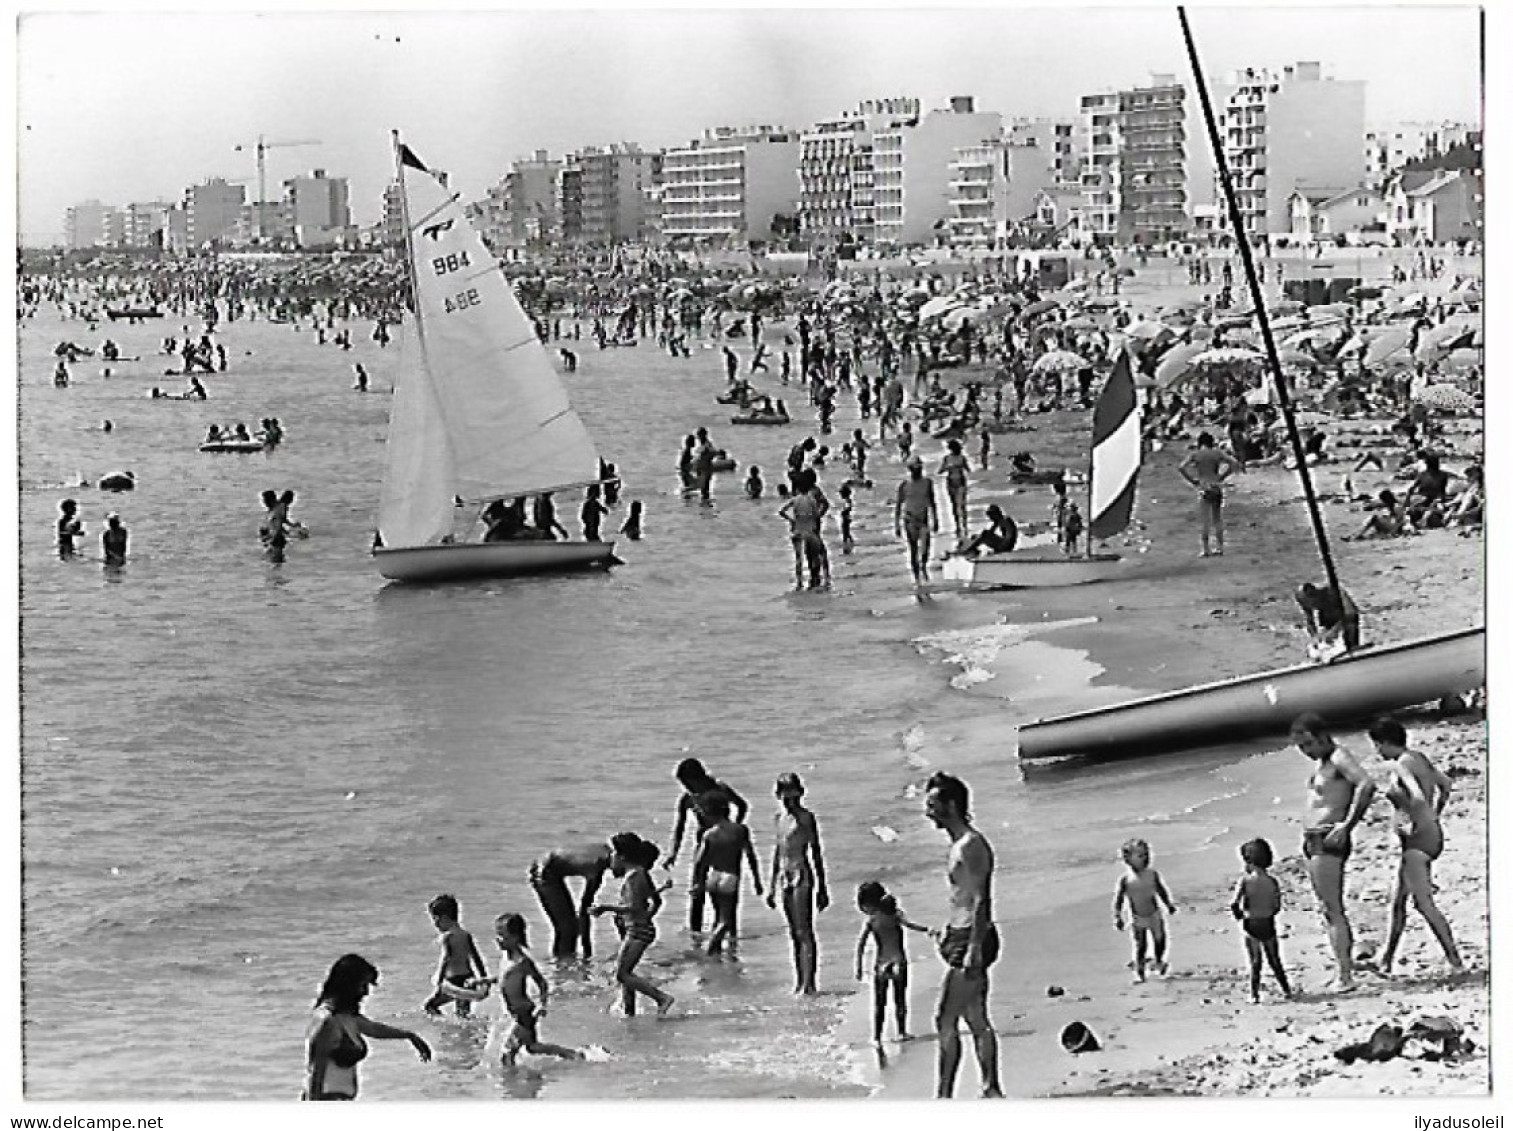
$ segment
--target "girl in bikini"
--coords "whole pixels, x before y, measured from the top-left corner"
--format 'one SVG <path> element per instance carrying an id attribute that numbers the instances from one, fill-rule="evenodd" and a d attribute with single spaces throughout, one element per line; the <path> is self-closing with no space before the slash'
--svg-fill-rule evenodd
<path id="1" fill-rule="evenodd" d="M 615 977 L 622 988 L 622 1002 L 625 1014 L 631 1017 L 635 1012 L 635 994 L 640 993 L 656 1001 L 659 1016 L 667 1015 L 675 999 L 635 972 L 635 967 L 657 935 L 653 920 L 662 905 L 661 896 L 648 871 L 659 855 L 658 848 L 632 833 L 620 833 L 611 838 L 611 873 L 622 880 L 619 904 L 598 904 L 590 910 L 595 917 L 612 912 L 622 939 Z"/>

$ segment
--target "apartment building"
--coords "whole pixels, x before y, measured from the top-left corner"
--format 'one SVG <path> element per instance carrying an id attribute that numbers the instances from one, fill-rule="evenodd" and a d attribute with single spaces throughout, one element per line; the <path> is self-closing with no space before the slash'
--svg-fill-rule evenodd
<path id="1" fill-rule="evenodd" d="M 686 146 L 665 152 L 662 163 L 660 224 L 663 237 L 669 240 L 687 239 L 718 242 L 771 239 L 773 219 L 777 215 L 796 216 L 799 204 L 799 176 L 800 138 L 796 132 L 778 127 L 752 127 L 721 127 L 709 130 Z"/>
<path id="2" fill-rule="evenodd" d="M 1244 227 L 1252 239 L 1272 233 L 1287 233 L 1291 222 L 1290 198 L 1295 188 L 1318 185 L 1355 186 L 1365 179 L 1364 134 L 1365 82 L 1326 79 L 1318 62 L 1299 62 L 1277 73 L 1253 68 L 1234 74 L 1231 91 L 1224 100 L 1221 131 Z"/>
<path id="3" fill-rule="evenodd" d="M 70 249 L 117 246 L 122 242 L 123 218 L 119 208 L 92 199 L 76 205 L 66 210 L 64 224 L 65 246 Z"/>
<path id="4" fill-rule="evenodd" d="M 284 180 L 282 206 L 295 244 L 302 247 L 329 246 L 346 240 L 352 226 L 348 179 L 328 177 L 324 169 L 315 169 L 309 174 Z"/>
<path id="5" fill-rule="evenodd" d="M 953 165 L 958 151 L 990 143 L 1002 136 L 1003 122 L 1000 112 L 977 112 L 972 96 L 954 96 L 946 108 L 931 111 L 913 125 L 905 123 L 875 132 L 873 159 L 873 203 L 875 242 L 880 246 L 893 248 L 928 242 L 946 231 L 953 212 Z"/>
<path id="6" fill-rule="evenodd" d="M 1096 241 L 1111 243 L 1117 240 L 1119 215 L 1122 209 L 1120 148 L 1121 132 L 1120 97 L 1116 91 L 1085 95 L 1080 99 L 1082 154 L 1081 184 L 1083 199 L 1080 226 L 1085 236 Z"/>
<path id="7" fill-rule="evenodd" d="M 536 150 L 530 158 L 516 160 L 500 184 L 489 190 L 489 229 L 502 244 L 524 246 L 549 240 L 561 227 L 559 208 L 558 179 L 564 164 L 563 160 L 551 158 L 547 150 Z"/>
<path id="8" fill-rule="evenodd" d="M 1391 174 L 1410 162 L 1440 156 L 1455 146 L 1464 144 L 1478 134 L 1478 128 L 1464 123 L 1446 122 L 1404 122 L 1373 128 L 1365 134 L 1364 145 L 1365 176 L 1371 183 L 1380 184 Z"/>
<path id="9" fill-rule="evenodd" d="M 1007 123 L 1004 133 L 1006 142 L 1012 146 L 1037 147 L 1046 152 L 1054 186 L 1060 187 L 1080 185 L 1083 137 L 1076 121 L 1044 118 L 1034 119 L 1019 118 Z"/>
<path id="10" fill-rule="evenodd" d="M 192 250 L 232 242 L 243 216 L 247 193 L 243 185 L 229 182 L 222 178 L 213 178 L 185 190 L 184 205 L 186 214 L 188 247 Z"/>
<path id="11" fill-rule="evenodd" d="M 880 129 L 893 129 L 917 123 L 921 111 L 918 98 L 896 97 L 863 101 L 852 111 L 821 121 L 800 135 L 798 212 L 802 232 L 811 247 L 828 247 L 840 242 L 870 243 L 874 239 L 875 209 L 873 166 L 873 134 Z"/>
<path id="12" fill-rule="evenodd" d="M 633 142 L 594 148 L 587 148 L 569 156 L 567 161 L 580 169 L 581 203 L 581 227 L 578 239 L 588 243 L 607 246 L 643 238 L 646 226 L 646 196 L 660 164 L 658 156 L 643 151 Z"/>
<path id="13" fill-rule="evenodd" d="M 1026 231 L 1036 220 L 1039 195 L 1054 185 L 1054 151 L 1036 144 L 1015 144 L 1005 138 L 957 150 L 951 165 L 951 214 L 947 219 L 952 245 L 985 248 L 999 247 L 1014 231 Z"/>
<path id="14" fill-rule="evenodd" d="M 568 162 L 558 171 L 556 187 L 556 200 L 557 214 L 560 220 L 559 237 L 565 242 L 581 242 L 583 238 L 583 187 L 582 183 L 583 171 L 581 166 Z"/>
<path id="15" fill-rule="evenodd" d="M 1206 128 L 1195 103 L 1174 76 L 1157 74 L 1144 86 L 1084 96 L 1081 101 L 1083 231 L 1100 243 L 1157 244 L 1188 237 L 1194 230 L 1196 217 L 1215 202 L 1214 167 Z"/>

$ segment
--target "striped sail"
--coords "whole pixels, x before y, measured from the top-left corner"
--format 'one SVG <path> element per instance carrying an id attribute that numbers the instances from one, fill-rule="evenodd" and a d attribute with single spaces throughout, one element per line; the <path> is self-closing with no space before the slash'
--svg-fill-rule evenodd
<path id="1" fill-rule="evenodd" d="M 1132 515 L 1142 448 L 1140 417 L 1128 353 L 1122 350 L 1094 410 L 1089 534 L 1093 539 L 1105 539 L 1121 532 L 1128 526 Z"/>

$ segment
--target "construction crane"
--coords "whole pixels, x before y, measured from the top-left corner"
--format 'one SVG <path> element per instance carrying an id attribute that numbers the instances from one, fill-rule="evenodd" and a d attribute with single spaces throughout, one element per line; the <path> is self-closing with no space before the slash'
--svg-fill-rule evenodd
<path id="1" fill-rule="evenodd" d="M 256 155 L 258 190 L 258 202 L 256 226 L 257 237 L 260 243 L 264 234 L 264 217 L 266 197 L 266 153 L 268 149 L 324 144 L 320 141 L 307 139 L 295 140 L 268 141 L 260 134 L 253 148 Z M 243 145 L 238 145 L 234 147 L 234 152 L 244 152 L 250 147 Z"/>

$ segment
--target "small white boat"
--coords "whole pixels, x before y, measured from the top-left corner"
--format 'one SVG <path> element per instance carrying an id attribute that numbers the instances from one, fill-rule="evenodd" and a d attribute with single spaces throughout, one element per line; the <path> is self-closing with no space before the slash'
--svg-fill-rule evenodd
<path id="1" fill-rule="evenodd" d="M 973 588 L 1051 588 L 1086 584 L 1115 578 L 1130 565 L 1122 555 L 1094 550 L 1093 539 L 1105 540 L 1125 530 L 1132 517 L 1142 450 L 1140 417 L 1128 354 L 1122 351 L 1099 398 L 1093 417 L 1086 552 L 1073 557 L 1056 546 L 1035 546 L 973 557 L 954 555 L 947 557 L 941 570 L 945 578 Z"/>
<path id="2" fill-rule="evenodd" d="M 415 304 L 412 326 L 419 356 L 408 356 L 395 383 L 374 558 L 381 576 L 398 582 L 426 583 L 559 572 L 620 564 L 610 542 L 530 539 L 483 542 L 483 512 L 495 502 L 577 488 L 599 482 L 600 461 L 591 436 L 571 406 L 552 363 L 495 259 L 481 240 L 458 197 L 394 135 L 394 142 L 408 262 Z"/>
<path id="3" fill-rule="evenodd" d="M 975 588 L 1046 588 L 1078 585 L 1107 580 L 1118 576 L 1127 566 L 1127 559 L 1117 554 L 1095 554 L 1073 557 L 1053 546 L 1018 549 L 1005 553 L 989 554 L 976 558 L 954 555 L 947 557 L 942 566 L 942 574 L 947 579 L 969 584 Z"/>
<path id="4" fill-rule="evenodd" d="M 612 553 L 612 544 L 572 541 L 524 540 L 516 541 L 429 545 L 375 550 L 380 574 L 388 579 L 416 583 L 432 583 L 479 578 L 495 578 L 605 567 L 619 563 Z"/>

